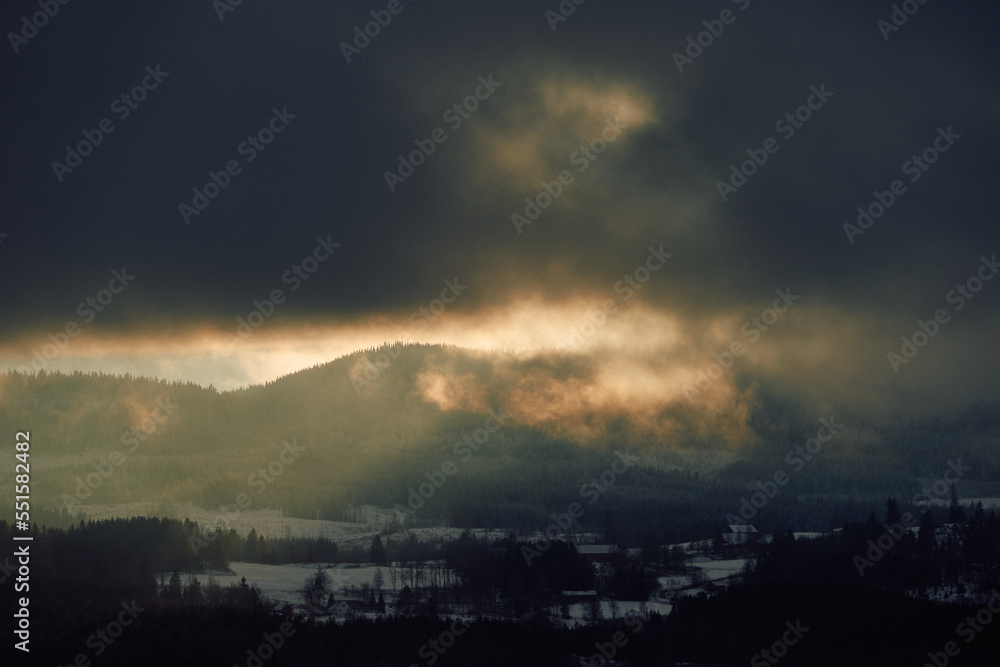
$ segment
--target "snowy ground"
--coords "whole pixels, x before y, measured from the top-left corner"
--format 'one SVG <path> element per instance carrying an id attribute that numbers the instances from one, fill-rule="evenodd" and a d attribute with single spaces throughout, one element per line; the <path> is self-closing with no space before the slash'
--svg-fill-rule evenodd
<path id="1" fill-rule="evenodd" d="M 819 532 L 794 532 L 793 535 L 796 540 L 801 539 L 815 539 L 823 537 L 829 535 L 829 533 Z"/>
<path id="2" fill-rule="evenodd" d="M 963 509 L 967 509 L 971 504 L 973 507 L 978 503 L 982 503 L 984 510 L 988 511 L 992 508 L 1000 508 L 1000 498 L 993 497 L 991 498 L 961 498 L 958 503 Z M 937 506 L 950 506 L 950 499 L 944 498 L 934 498 L 929 501 Z"/>
<path id="3" fill-rule="evenodd" d="M 301 590 L 305 582 L 316 570 L 316 564 L 291 564 L 278 566 L 239 562 L 230 563 L 231 574 L 193 575 L 187 574 L 181 576 L 181 581 L 187 586 L 195 575 L 204 586 L 211 579 L 223 586 L 238 584 L 244 576 L 249 585 L 257 585 L 268 599 L 276 603 L 279 607 L 285 604 L 298 605 L 302 603 Z M 334 566 L 324 565 L 324 571 L 331 576 L 336 599 L 344 599 L 343 589 L 364 584 L 371 584 L 377 568 L 373 566 L 355 567 L 340 565 Z M 611 601 L 603 600 L 601 604 L 604 618 L 623 617 L 630 612 L 640 613 L 642 603 L 631 601 L 618 601 L 616 613 Z M 564 621 L 568 628 L 586 624 L 587 607 L 586 603 L 575 603 L 568 606 L 571 619 Z M 395 590 L 389 580 L 388 567 L 382 567 L 384 587 L 389 602 L 395 599 L 396 591 L 404 585 L 398 581 Z M 667 615 L 671 612 L 672 605 L 661 602 L 652 601 L 645 603 L 646 612 Z M 555 605 L 548 610 L 553 620 L 562 618 L 559 605 Z M 456 617 L 474 620 L 472 616 L 459 613 Z M 169 574 L 162 574 L 163 581 L 169 580 Z M 376 616 L 369 612 L 364 616 Z"/>
<path id="4" fill-rule="evenodd" d="M 421 541 L 436 539 L 451 540 L 461 536 L 463 529 L 443 527 L 409 528 L 388 534 L 384 532 L 395 516 L 394 510 L 366 506 L 361 509 L 361 522 L 355 523 L 307 519 L 283 516 L 279 509 L 244 510 L 227 514 L 217 510 L 207 510 L 191 503 L 181 505 L 161 506 L 150 503 L 133 503 L 110 505 L 81 505 L 77 513 L 84 513 L 91 519 L 127 518 L 135 516 L 155 516 L 195 521 L 204 528 L 213 527 L 232 528 L 244 537 L 254 528 L 259 535 L 270 538 L 291 537 L 331 538 L 342 550 L 357 546 L 368 548 L 374 535 L 382 535 L 384 539 L 390 538 L 401 539 L 412 533 Z M 509 533 L 504 530 L 471 530 L 476 537 L 503 538 Z"/>
<path id="5" fill-rule="evenodd" d="M 701 573 L 696 575 L 705 583 L 711 582 L 717 586 L 727 587 L 730 579 L 741 574 L 747 561 L 743 558 L 718 560 L 705 556 L 696 556 L 688 561 L 689 565 L 695 568 Z M 694 586 L 694 575 L 690 574 L 664 576 L 658 577 L 659 590 L 655 595 L 659 601 L 668 601 L 680 596 L 693 596 L 706 591 L 703 585 Z"/>
<path id="6" fill-rule="evenodd" d="M 254 563 L 230 562 L 231 574 L 201 574 L 197 575 L 186 574 L 181 576 L 182 581 L 186 586 L 195 575 L 204 587 L 210 577 L 223 587 L 239 583 L 244 576 L 248 585 L 256 584 L 268 598 L 280 604 L 298 604 L 302 602 L 300 591 L 309 577 L 315 573 L 317 564 L 301 564 L 269 565 Z M 329 575 L 336 598 L 344 598 L 342 590 L 351 586 L 360 587 L 363 583 L 371 584 L 377 568 L 373 566 L 367 567 L 322 564 L 325 572 Z M 387 567 L 382 567 L 383 587 L 387 592 L 393 591 Z M 164 573 L 163 577 L 165 581 L 169 578 L 169 573 Z M 402 587 L 401 583 L 397 582 L 397 586 Z"/>
<path id="7" fill-rule="evenodd" d="M 566 627 L 573 628 L 578 626 L 587 625 L 586 617 L 588 604 L 584 603 L 576 603 L 569 605 L 570 620 L 562 620 Z M 640 608 L 643 603 L 631 601 L 618 601 L 617 617 L 621 618 L 627 615 L 630 611 L 640 615 Z M 669 604 L 659 602 L 646 602 L 645 606 L 648 613 L 658 613 L 664 616 L 669 615 L 673 607 Z M 612 602 L 602 599 L 601 606 L 604 619 L 610 619 L 614 618 Z M 559 606 L 557 605 L 549 609 L 551 620 L 561 619 Z"/>
<path id="8" fill-rule="evenodd" d="M 743 558 L 722 560 L 716 560 L 703 556 L 692 558 L 689 562 L 692 566 L 698 567 L 705 575 L 706 580 L 715 582 L 732 576 L 741 573 L 747 560 Z"/>
<path id="9" fill-rule="evenodd" d="M 227 515 L 219 511 L 212 511 L 190 504 L 163 506 L 147 503 L 111 505 L 85 505 L 80 508 L 90 519 L 125 518 L 136 516 L 156 516 L 192 520 L 204 527 L 232 528 L 244 536 L 254 529 L 264 537 L 322 537 L 335 541 L 341 549 L 369 546 L 373 537 L 380 534 L 384 538 L 404 539 L 412 532 L 419 540 L 456 539 L 463 533 L 463 529 L 442 527 L 405 529 L 388 535 L 384 532 L 395 516 L 392 510 L 365 506 L 359 513 L 361 521 L 353 523 L 285 517 L 279 510 L 247 510 Z M 308 577 L 315 572 L 316 564 L 267 565 L 254 563 L 231 562 L 231 573 L 217 573 L 197 575 L 204 586 L 211 578 L 222 586 L 237 584 L 245 577 L 249 585 L 256 584 L 265 596 L 279 605 L 288 604 L 297 605 L 302 602 L 300 591 Z M 646 605 L 646 611 L 668 615 L 673 607 L 668 602 L 676 595 L 695 595 L 705 590 L 702 586 L 694 587 L 691 575 L 659 577 L 660 590 Z M 377 567 L 321 564 L 331 578 L 336 599 L 345 599 L 344 589 L 372 583 Z M 696 556 L 688 562 L 702 572 L 701 580 L 724 586 L 731 577 L 740 574 L 746 562 L 744 558 L 717 560 L 704 556 Z M 602 600 L 602 613 L 606 619 L 639 611 L 641 602 L 619 601 L 615 612 L 612 601 Z M 573 603 L 569 608 L 571 619 L 565 622 L 570 626 L 583 625 L 588 611 L 586 603 Z M 391 582 L 388 567 L 382 567 L 383 581 L 387 602 L 391 605 L 403 583 L 399 580 L 394 588 Z M 477 537 L 502 538 L 510 534 L 504 530 L 476 530 L 471 532 Z M 583 543 L 596 541 L 598 536 L 575 534 L 572 538 Z M 553 620 L 561 617 L 560 606 L 556 605 L 549 610 Z M 690 551 L 700 543 L 679 545 Z M 182 581 L 188 585 L 193 575 L 182 575 Z M 163 573 L 164 582 L 171 573 Z"/>

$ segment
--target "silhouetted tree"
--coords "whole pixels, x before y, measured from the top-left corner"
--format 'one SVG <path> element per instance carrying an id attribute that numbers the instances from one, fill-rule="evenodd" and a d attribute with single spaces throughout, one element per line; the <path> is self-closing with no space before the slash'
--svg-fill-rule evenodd
<path id="1" fill-rule="evenodd" d="M 963 508 L 960 506 L 957 491 L 957 482 L 951 485 L 950 493 L 951 495 L 948 521 L 951 523 L 961 523 L 965 521 L 965 516 Z"/>
<path id="2" fill-rule="evenodd" d="M 306 606 L 312 614 L 329 610 L 333 603 L 331 587 L 332 583 L 330 577 L 321 566 L 317 566 L 317 570 L 305 580 L 303 587 L 300 591 Z"/>
<path id="3" fill-rule="evenodd" d="M 600 600 L 596 596 L 587 602 L 585 609 L 585 619 L 588 623 L 595 624 L 604 618 Z"/>
<path id="4" fill-rule="evenodd" d="M 175 601 L 181 600 L 182 596 L 182 586 L 179 573 L 175 570 L 172 574 L 168 584 L 164 589 L 163 594 L 164 599 Z"/>
<path id="5" fill-rule="evenodd" d="M 386 560 L 386 551 L 380 536 L 377 535 L 373 538 L 370 550 L 370 558 L 373 563 L 377 565 L 385 564 Z"/>
<path id="6" fill-rule="evenodd" d="M 202 584 L 195 575 L 192 579 L 185 591 L 185 596 L 186 600 L 193 604 L 199 605 L 203 603 L 203 595 Z"/>

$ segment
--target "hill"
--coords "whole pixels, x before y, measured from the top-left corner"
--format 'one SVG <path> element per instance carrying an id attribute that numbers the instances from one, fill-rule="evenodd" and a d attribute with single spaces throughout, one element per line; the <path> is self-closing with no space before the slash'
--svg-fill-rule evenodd
<path id="1" fill-rule="evenodd" d="M 32 503 L 48 509 L 122 503 L 194 503 L 209 510 L 249 502 L 255 509 L 276 509 L 301 518 L 346 520 L 360 504 L 406 509 L 396 516 L 411 524 L 493 527 L 532 532 L 545 528 L 574 501 L 586 507 L 580 526 L 634 542 L 649 536 L 664 541 L 702 537 L 710 527 L 729 523 L 747 500 L 781 470 L 791 477 L 752 518 L 762 528 L 778 525 L 799 530 L 827 529 L 832 516 L 862 519 L 889 494 L 908 500 L 941 476 L 950 458 L 961 457 L 970 468 L 959 484 L 964 496 L 998 496 L 1000 421 L 992 408 L 913 421 L 877 423 L 849 415 L 835 417 L 843 426 L 823 448 L 806 459 L 802 449 L 828 416 L 808 414 L 801 406 L 779 404 L 760 389 L 753 409 L 744 420 L 750 436 L 735 441 L 701 428 L 698 408 L 674 404 L 659 406 L 657 415 L 675 426 L 665 434 L 648 429 L 648 411 L 637 414 L 596 403 L 581 407 L 581 429 L 567 421 L 566 395 L 552 395 L 560 387 L 596 382 L 587 360 L 543 355 L 526 356 L 429 345 L 407 345 L 363 351 L 253 387 L 224 393 L 188 383 L 99 374 L 0 374 L 0 428 L 5 433 L 32 430 Z"/>

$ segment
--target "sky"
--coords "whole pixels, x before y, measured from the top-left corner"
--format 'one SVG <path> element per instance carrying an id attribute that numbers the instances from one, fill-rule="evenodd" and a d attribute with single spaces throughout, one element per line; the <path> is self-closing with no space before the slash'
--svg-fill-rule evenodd
<path id="1" fill-rule="evenodd" d="M 159 7 L 69 3 L 47 18 L 33 2 L 6 3 L 0 13 L 4 30 L 0 226 L 0 368 L 124 372 L 233 388 L 263 382 L 362 349 L 396 341 L 440 343 L 533 355 L 584 355 L 596 369 L 587 383 L 561 386 L 563 400 L 590 407 L 612 401 L 624 412 L 642 413 L 641 405 L 703 401 L 730 415 L 749 409 L 760 387 L 808 402 L 819 411 L 849 405 L 921 411 L 996 400 L 1000 293 L 996 178 L 1000 139 L 1000 69 L 995 47 L 996 3 L 901 3 L 825 1 L 777 5 L 754 0 L 691 2 L 517 0 L 512 2 L 221 2 L 200 1 Z M 457 384 L 441 369 L 427 368 L 420 382 L 426 397 L 452 407 Z"/>

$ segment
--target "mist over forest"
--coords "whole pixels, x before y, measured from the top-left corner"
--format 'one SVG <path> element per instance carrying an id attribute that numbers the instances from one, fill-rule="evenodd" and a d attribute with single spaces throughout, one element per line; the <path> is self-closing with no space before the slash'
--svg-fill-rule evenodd
<path id="1" fill-rule="evenodd" d="M 35 501 L 50 510 L 80 511 L 93 504 L 156 503 L 169 516 L 174 505 L 192 503 L 210 511 L 234 505 L 239 494 L 248 494 L 254 509 L 277 509 L 295 518 L 342 520 L 362 505 L 420 511 L 394 512 L 399 526 L 444 525 L 465 528 L 505 528 L 529 533 L 544 528 L 552 511 L 582 497 L 589 507 L 580 527 L 606 535 L 609 540 L 636 545 L 649 536 L 664 542 L 704 539 L 731 519 L 759 488 L 783 470 L 789 478 L 760 511 L 743 509 L 760 529 L 828 530 L 832 520 L 862 520 L 888 496 L 921 503 L 931 499 L 924 491 L 957 459 L 969 468 L 956 486 L 963 498 L 1000 496 L 1000 408 L 988 405 L 940 414 L 892 419 L 864 414 L 811 412 L 811 407 L 771 397 L 758 386 L 738 442 L 687 426 L 699 423 L 699 406 L 663 405 L 659 419 L 686 426 L 679 436 L 652 435 L 620 414 L 600 436 L 576 440 L 559 434 L 571 430 L 554 421 L 523 424 L 523 411 L 512 399 L 525 379 L 513 376 L 518 365 L 529 380 L 567 381 L 587 376 L 586 362 L 554 356 L 526 360 L 451 347 L 410 345 L 361 352 L 254 387 L 224 392 L 191 384 L 98 374 L 4 375 L 0 426 L 12 428 L 29 415 L 45 424 L 35 466 L 45 471 L 34 487 Z M 436 393 L 421 382 L 431 368 L 462 380 Z M 395 356 L 391 365 L 366 381 L 362 368 L 388 350 Z M 600 477 L 625 452 L 636 461 L 608 483 Z M 462 391 L 476 394 L 484 410 L 464 409 Z M 814 440 L 825 424 L 837 425 L 825 444 Z M 437 479 L 431 498 L 412 494 Z"/>

